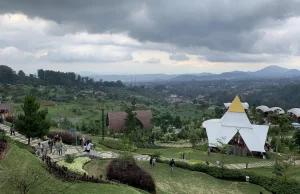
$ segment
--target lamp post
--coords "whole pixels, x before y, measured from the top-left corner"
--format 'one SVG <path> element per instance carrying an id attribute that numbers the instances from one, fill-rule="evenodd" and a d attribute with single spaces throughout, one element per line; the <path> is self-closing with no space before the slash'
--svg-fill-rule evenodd
<path id="1" fill-rule="evenodd" d="M 104 140 L 104 108 L 100 109 L 102 110 L 102 140 Z"/>

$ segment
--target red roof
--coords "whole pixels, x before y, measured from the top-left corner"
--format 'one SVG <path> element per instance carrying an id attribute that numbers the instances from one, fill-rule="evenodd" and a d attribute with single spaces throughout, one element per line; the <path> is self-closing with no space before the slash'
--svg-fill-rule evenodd
<path id="1" fill-rule="evenodd" d="M 114 132 L 121 132 L 124 130 L 126 115 L 128 114 L 125 112 L 111 112 L 109 113 L 107 118 L 108 120 L 107 124 L 108 128 L 113 129 Z M 137 110 L 139 111 L 134 111 L 132 112 L 136 113 L 136 117 L 142 124 L 144 129 L 149 130 L 153 129 L 154 126 L 151 122 L 152 118 L 152 114 L 151 110 Z"/>

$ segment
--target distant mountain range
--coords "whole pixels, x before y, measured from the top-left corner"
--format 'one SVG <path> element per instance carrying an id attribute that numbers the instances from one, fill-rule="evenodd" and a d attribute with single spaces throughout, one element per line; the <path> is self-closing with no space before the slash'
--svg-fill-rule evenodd
<path id="1" fill-rule="evenodd" d="M 175 74 L 171 75 L 165 74 L 147 74 L 125 75 L 89 75 L 89 77 L 93 77 L 96 80 L 102 79 L 108 81 L 113 81 L 120 80 L 124 82 L 148 82 L 171 81 L 191 81 L 218 80 L 242 79 L 257 78 L 268 78 L 293 77 L 300 76 L 300 71 L 296 69 L 289 69 L 278 66 L 270 66 L 254 72 L 248 72 L 238 71 L 226 72 L 219 74 L 206 73 L 192 74 L 180 74 L 182 75 Z"/>

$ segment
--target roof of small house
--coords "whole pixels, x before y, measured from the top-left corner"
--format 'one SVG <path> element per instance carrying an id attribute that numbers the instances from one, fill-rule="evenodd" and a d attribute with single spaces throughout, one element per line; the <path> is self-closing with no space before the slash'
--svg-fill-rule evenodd
<path id="1" fill-rule="evenodd" d="M 112 129 L 116 132 L 120 132 L 124 130 L 125 122 L 125 121 L 127 114 L 126 112 L 109 112 L 108 115 L 107 120 L 108 118 L 107 126 L 111 129 Z M 152 123 L 151 122 L 153 116 L 151 110 L 137 110 L 139 111 L 134 111 L 132 112 L 136 113 L 136 117 L 142 124 L 144 129 L 149 130 L 153 128 L 154 127 Z"/>
<path id="2" fill-rule="evenodd" d="M 10 110 L 11 108 L 12 107 L 8 104 L 4 103 L 0 103 L 0 110 Z"/>

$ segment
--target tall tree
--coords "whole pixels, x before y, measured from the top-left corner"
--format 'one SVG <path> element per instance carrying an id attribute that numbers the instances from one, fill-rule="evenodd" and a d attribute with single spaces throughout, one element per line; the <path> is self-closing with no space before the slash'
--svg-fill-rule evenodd
<path id="1" fill-rule="evenodd" d="M 177 128 L 181 128 L 182 126 L 182 122 L 179 116 L 176 116 L 174 122 L 174 126 Z"/>
<path id="2" fill-rule="evenodd" d="M 51 125 L 50 120 L 46 118 L 47 114 L 48 114 L 48 110 L 38 110 L 40 109 L 40 105 L 36 100 L 35 96 L 31 95 L 29 95 L 25 97 L 25 100 L 23 106 L 22 104 L 22 109 L 24 113 L 18 115 L 18 119 L 15 123 L 15 127 L 19 132 L 20 133 L 24 135 L 28 138 L 28 146 L 30 143 L 30 139 L 33 138 L 37 138 L 35 137 L 41 138 L 46 135 L 48 134 Z"/>
<path id="3" fill-rule="evenodd" d="M 18 76 L 24 77 L 25 75 L 24 71 L 20 70 L 19 69 Z"/>
<path id="4" fill-rule="evenodd" d="M 125 112 L 127 113 L 127 115 L 125 121 L 124 134 L 131 140 L 133 140 L 133 134 L 135 134 L 136 130 L 136 117 L 131 108 L 129 107 L 128 107 Z"/>

